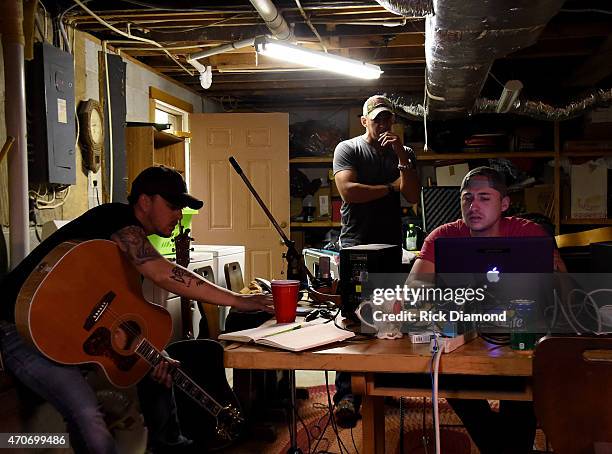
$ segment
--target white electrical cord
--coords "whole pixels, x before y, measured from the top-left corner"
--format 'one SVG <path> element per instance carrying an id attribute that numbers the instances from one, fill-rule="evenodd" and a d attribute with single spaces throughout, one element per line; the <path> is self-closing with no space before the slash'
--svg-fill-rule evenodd
<path id="1" fill-rule="evenodd" d="M 443 348 L 439 348 L 435 354 L 434 363 L 434 399 L 433 406 L 434 410 L 435 426 L 435 450 L 436 454 L 440 454 L 441 450 L 440 433 L 439 408 L 438 401 L 438 387 L 439 365 L 440 359 L 443 352 Z"/>
<path id="2" fill-rule="evenodd" d="M 444 350 L 444 345 L 440 346 L 438 342 L 439 333 L 434 332 L 434 336 L 432 356 L 432 370 L 431 372 L 433 377 L 432 392 L 433 418 L 434 428 L 435 450 L 435 454 L 440 454 L 440 429 L 439 416 L 438 393 L 439 362 Z"/>
<path id="3" fill-rule="evenodd" d="M 584 297 L 582 304 L 584 305 L 587 299 L 591 304 L 595 310 L 597 325 L 597 329 L 596 334 L 601 334 L 603 329 L 600 309 L 592 296 L 599 293 L 612 293 L 612 289 L 598 289 L 587 293 L 582 290 L 578 289 L 573 289 L 570 293 L 568 297 L 570 305 L 570 312 L 575 319 L 576 323 L 578 323 L 580 327 L 584 329 L 584 328 L 578 321 L 573 314 L 571 302 L 572 302 L 572 295 L 575 293 L 582 293 Z"/>
<path id="4" fill-rule="evenodd" d="M 605 305 L 600 308 L 597 304 L 593 296 L 599 293 L 612 293 L 612 289 L 597 289 L 589 292 L 579 289 L 574 289 L 569 292 L 567 300 L 567 311 L 555 290 L 554 294 L 555 306 L 560 309 L 565 319 L 575 333 L 579 335 L 586 332 L 593 332 L 599 334 L 610 332 L 612 327 L 608 322 L 608 320 L 602 321 L 602 310 L 611 306 Z M 582 294 L 584 297 L 579 307 L 584 307 L 588 302 L 594 310 L 595 314 L 595 320 L 598 328 L 594 331 L 585 326 L 579 321 L 574 312 L 574 295 Z M 608 330 L 604 331 L 604 324 Z"/>
<path id="5" fill-rule="evenodd" d="M 133 35 L 129 33 L 126 33 L 118 29 L 105 21 L 91 10 L 84 5 L 80 0 L 72 0 L 77 4 L 100 23 L 110 29 L 116 33 L 120 35 L 136 41 L 144 42 L 155 46 L 163 50 L 173 61 L 190 75 L 192 76 L 195 74 L 187 68 L 173 55 L 163 46 L 157 42 L 149 39 Z"/>

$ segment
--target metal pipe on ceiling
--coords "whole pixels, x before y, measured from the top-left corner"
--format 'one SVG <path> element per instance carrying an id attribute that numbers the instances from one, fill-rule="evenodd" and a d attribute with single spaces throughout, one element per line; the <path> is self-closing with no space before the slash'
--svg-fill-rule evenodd
<path id="1" fill-rule="evenodd" d="M 191 54 L 187 56 L 187 61 L 190 63 L 195 60 L 197 60 L 219 54 L 246 47 L 253 46 L 255 38 L 251 38 L 242 40 L 219 46 L 206 50 Z"/>
<path id="2" fill-rule="evenodd" d="M 270 0 L 250 0 L 250 1 L 262 18 L 276 39 L 287 41 L 292 40 L 293 33 L 290 27 L 276 7 Z"/>

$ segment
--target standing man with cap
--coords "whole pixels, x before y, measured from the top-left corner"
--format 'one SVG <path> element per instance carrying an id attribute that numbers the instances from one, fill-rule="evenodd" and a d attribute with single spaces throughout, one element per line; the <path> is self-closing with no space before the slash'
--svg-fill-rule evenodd
<path id="1" fill-rule="evenodd" d="M 340 238 L 340 248 L 366 244 L 383 244 L 402 245 L 402 231 L 400 193 L 411 203 L 417 202 L 420 188 L 415 168 L 415 157 L 411 149 L 403 145 L 399 136 L 390 131 L 394 121 L 393 105 L 386 96 L 376 95 L 367 99 L 363 106 L 361 123 L 365 128 L 364 134 L 339 143 L 334 151 L 333 168 L 336 184 L 343 201 L 341 209 L 342 222 Z M 340 372 L 336 376 L 335 412 L 339 425 L 346 427 L 354 426 L 359 416 L 360 398 L 351 394 L 350 373 Z M 399 268 L 401 261 L 401 253 L 397 258 Z"/>
<path id="2" fill-rule="evenodd" d="M 169 237 L 180 219 L 184 206 L 199 210 L 204 203 L 189 194 L 182 176 L 174 170 L 164 167 L 150 167 L 141 172 L 134 180 L 128 200 L 130 204 L 110 203 L 97 206 L 61 228 L 35 248 L 0 284 L 0 349 L 6 368 L 25 386 L 52 404 L 65 418 L 70 436 L 70 444 L 77 453 L 116 453 L 117 448 L 105 423 L 94 392 L 88 384 L 79 367 L 62 365 L 48 359 L 20 337 L 15 328 L 15 305 L 20 289 L 30 274 L 50 251 L 64 241 L 104 239 L 114 241 L 138 271 L 159 286 L 183 297 L 207 303 L 234 307 L 239 310 L 250 311 L 260 310 L 271 311 L 271 300 L 263 295 L 240 295 L 212 284 L 196 274 L 162 257 L 153 247 L 146 236 L 153 234 Z M 189 450 L 191 442 L 181 435 L 172 392 L 169 367 L 174 361 L 169 359 L 159 365 L 138 384 L 139 400 L 148 430 L 149 445 L 153 452 L 179 452 Z"/>
<path id="3" fill-rule="evenodd" d="M 435 238 L 502 237 L 536 237 L 549 236 L 543 227 L 531 221 L 516 217 L 505 217 L 502 213 L 509 208 L 510 202 L 503 176 L 491 167 L 478 167 L 467 173 L 462 182 L 460 190 L 462 219 L 438 227 L 427 236 L 408 278 L 408 284 L 416 285 L 433 280 L 435 270 Z M 460 418 L 468 432 L 482 454 L 514 454 L 531 453 L 536 429 L 536 421 L 532 403 L 520 401 L 500 401 L 499 412 L 493 411 L 487 400 L 446 399 Z M 555 271 L 566 272 L 565 265 L 556 250 L 553 256 Z"/>

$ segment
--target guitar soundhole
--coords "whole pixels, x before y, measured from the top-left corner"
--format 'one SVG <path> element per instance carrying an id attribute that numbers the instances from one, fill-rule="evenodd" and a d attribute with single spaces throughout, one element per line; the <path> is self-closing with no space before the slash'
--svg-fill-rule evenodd
<path id="1" fill-rule="evenodd" d="M 121 323 L 113 328 L 112 341 L 114 348 L 119 351 L 126 353 L 130 353 L 133 352 L 137 345 L 136 345 L 142 333 L 142 331 L 138 323 L 133 320 L 129 320 Z"/>
<path id="2" fill-rule="evenodd" d="M 120 355 L 112 348 L 111 331 L 105 327 L 98 327 L 87 339 L 82 346 L 85 353 L 91 356 L 104 356 L 110 358 L 119 370 L 124 371 L 129 371 L 139 359 L 138 355 L 134 354 L 130 355 Z"/>

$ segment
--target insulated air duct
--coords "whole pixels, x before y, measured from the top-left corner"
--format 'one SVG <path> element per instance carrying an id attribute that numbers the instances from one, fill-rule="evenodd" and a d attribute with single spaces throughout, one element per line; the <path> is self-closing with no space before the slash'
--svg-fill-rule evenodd
<path id="1" fill-rule="evenodd" d="M 428 118 L 441 118 L 462 117 L 471 112 L 483 86 L 494 60 L 533 44 L 549 20 L 558 12 L 564 0 L 507 0 L 491 1 L 469 0 L 465 1 L 451 0 L 432 0 L 433 14 L 426 16 L 426 36 L 425 43 L 426 65 L 426 106 Z M 412 11 L 425 10 L 422 0 L 377 0 L 381 5 L 395 13 L 403 16 Z"/>

